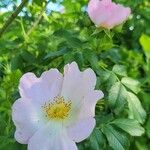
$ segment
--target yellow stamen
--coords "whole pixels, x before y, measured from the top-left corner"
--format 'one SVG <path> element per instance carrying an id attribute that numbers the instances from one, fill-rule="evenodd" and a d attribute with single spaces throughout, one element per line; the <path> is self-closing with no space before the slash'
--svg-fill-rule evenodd
<path id="1" fill-rule="evenodd" d="M 66 100 L 62 97 L 58 96 L 59 97 L 55 97 L 54 101 L 52 102 L 45 103 L 45 105 L 43 107 L 46 114 L 46 117 L 49 119 L 55 119 L 59 120 L 60 119 L 62 120 L 68 117 L 70 109 L 71 109 L 71 101 L 64 101 Z"/>

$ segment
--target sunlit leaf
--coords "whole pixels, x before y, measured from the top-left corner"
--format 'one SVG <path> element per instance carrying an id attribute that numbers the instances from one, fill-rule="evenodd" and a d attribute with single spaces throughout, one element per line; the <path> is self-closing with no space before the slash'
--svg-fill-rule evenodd
<path id="1" fill-rule="evenodd" d="M 123 77 L 125 78 L 122 78 L 121 82 L 128 88 L 132 91 L 136 93 L 137 95 L 138 91 L 139 93 L 141 89 L 140 88 L 140 82 L 131 78 L 127 77 Z"/>
<path id="2" fill-rule="evenodd" d="M 120 82 L 116 82 L 110 89 L 109 92 L 108 101 L 110 106 L 114 109 L 116 113 L 118 113 L 123 109 L 126 102 L 127 94 L 127 92 L 125 88 Z"/>
<path id="3" fill-rule="evenodd" d="M 144 132 L 144 128 L 142 127 L 141 126 L 138 121 L 137 121 L 133 119 L 115 119 L 112 123 L 116 125 L 116 126 L 129 133 L 130 135 L 135 136 L 141 136 Z"/>
<path id="4" fill-rule="evenodd" d="M 128 101 L 129 111 L 129 117 L 132 119 L 136 119 L 138 122 L 143 123 L 144 123 L 146 117 L 146 113 L 142 106 L 140 101 L 136 95 L 130 92 L 128 92 L 127 101 Z"/>
<path id="5" fill-rule="evenodd" d="M 111 125 L 105 125 L 102 130 L 105 135 L 106 136 L 110 146 L 111 147 L 115 150 L 126 150 L 129 146 L 129 141 L 127 137 L 122 133 L 113 128 Z"/>

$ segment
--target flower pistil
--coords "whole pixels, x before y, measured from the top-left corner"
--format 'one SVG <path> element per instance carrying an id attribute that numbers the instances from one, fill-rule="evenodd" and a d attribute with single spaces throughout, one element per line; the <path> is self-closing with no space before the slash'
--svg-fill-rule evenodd
<path id="1" fill-rule="evenodd" d="M 49 119 L 63 120 L 68 117 L 69 113 L 69 112 L 71 109 L 71 101 L 65 101 L 64 97 L 60 96 L 56 96 L 58 97 L 55 97 L 53 102 L 49 102 L 44 104 L 44 106 L 42 106 L 46 114 L 46 117 Z"/>

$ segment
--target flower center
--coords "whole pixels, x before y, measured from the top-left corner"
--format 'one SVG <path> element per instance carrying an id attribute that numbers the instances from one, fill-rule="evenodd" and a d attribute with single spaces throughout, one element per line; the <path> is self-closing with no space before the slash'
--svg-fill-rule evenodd
<path id="1" fill-rule="evenodd" d="M 59 120 L 60 119 L 62 120 L 68 117 L 70 109 L 71 109 L 71 101 L 64 101 L 66 100 L 62 97 L 59 96 L 55 97 L 53 102 L 49 102 L 44 104 L 43 108 L 46 114 L 46 117 L 49 119 L 55 119 Z"/>

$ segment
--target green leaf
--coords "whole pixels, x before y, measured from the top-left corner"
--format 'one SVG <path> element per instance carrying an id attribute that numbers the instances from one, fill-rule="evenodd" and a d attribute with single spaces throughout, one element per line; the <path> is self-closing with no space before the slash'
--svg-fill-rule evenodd
<path id="1" fill-rule="evenodd" d="M 149 117 L 146 124 L 146 128 L 145 126 L 147 136 L 150 138 L 150 117 Z"/>
<path id="2" fill-rule="evenodd" d="M 125 78 L 122 78 L 121 82 L 128 88 L 133 91 L 133 92 L 137 94 L 141 89 L 140 88 L 140 82 L 131 78 L 127 77 L 123 77 Z"/>
<path id="3" fill-rule="evenodd" d="M 82 42 L 79 38 L 73 37 L 69 37 L 67 40 L 69 46 L 73 48 L 80 48 L 82 46 Z"/>
<path id="4" fill-rule="evenodd" d="M 95 52 L 90 49 L 84 49 L 83 54 L 83 58 L 84 56 L 85 60 L 89 62 L 91 66 L 96 72 L 98 74 L 100 74 L 98 64 L 98 58 Z"/>
<path id="5" fill-rule="evenodd" d="M 150 103 L 150 93 L 148 92 L 143 92 L 143 90 L 140 94 L 142 98 L 144 109 L 145 107 L 145 110 L 149 111 Z"/>
<path id="6" fill-rule="evenodd" d="M 129 116 L 131 119 L 135 119 L 140 123 L 144 123 L 146 117 L 146 113 L 142 106 L 140 101 L 136 95 L 130 92 L 126 92 L 128 93 L 127 98 L 129 110 Z"/>
<path id="7" fill-rule="evenodd" d="M 24 50 L 21 54 L 21 56 L 23 59 L 25 61 L 29 63 L 34 63 L 36 61 L 36 57 L 28 51 Z"/>
<path id="8" fill-rule="evenodd" d="M 105 142 L 105 139 L 102 133 L 99 129 L 94 129 L 94 130 L 91 135 L 89 141 L 90 139 L 90 148 L 93 150 L 103 150 Z"/>
<path id="9" fill-rule="evenodd" d="M 40 6 L 42 5 L 43 1 L 39 0 L 32 0 L 32 2 Z"/>
<path id="10" fill-rule="evenodd" d="M 77 37 L 76 36 L 74 33 L 64 29 L 60 29 L 56 31 L 53 33 L 53 34 L 58 37 L 60 38 L 64 38 L 65 41 L 67 41 L 68 46 L 74 48 L 80 48 L 82 46 L 83 42 Z"/>
<path id="11" fill-rule="evenodd" d="M 76 61 L 79 65 L 79 68 L 82 68 L 84 63 L 84 58 L 82 52 L 78 52 L 78 50 L 74 55 Z"/>
<path id="12" fill-rule="evenodd" d="M 147 34 L 142 34 L 139 40 L 141 45 L 142 45 L 142 47 L 147 57 L 150 58 L 150 36 L 146 35 Z"/>
<path id="13" fill-rule="evenodd" d="M 58 51 L 52 51 L 47 54 L 44 58 L 45 59 L 56 57 L 58 57 L 63 55 L 67 53 L 68 51 L 69 50 L 64 48 Z"/>
<path id="14" fill-rule="evenodd" d="M 117 114 L 118 113 L 123 109 L 126 102 L 127 95 L 126 94 L 127 92 L 125 88 L 121 83 L 122 82 L 117 82 L 110 88 L 109 93 L 108 100 L 109 104 L 114 110 Z"/>
<path id="15" fill-rule="evenodd" d="M 72 35 L 71 34 L 68 30 L 62 29 L 58 29 L 60 30 L 57 30 L 52 34 L 61 38 L 65 37 L 63 38 L 68 38 Z"/>
<path id="16" fill-rule="evenodd" d="M 116 125 L 118 127 L 127 132 L 132 136 L 141 136 L 145 131 L 143 127 L 141 127 L 138 121 L 133 119 L 117 119 L 112 122 L 112 123 Z"/>
<path id="17" fill-rule="evenodd" d="M 115 150 L 127 150 L 127 149 L 129 146 L 129 142 L 127 136 L 126 136 L 121 132 L 118 131 L 110 125 L 104 125 L 102 129 L 102 131 L 105 135 L 109 143 L 110 147 L 111 147 Z"/>
<path id="18" fill-rule="evenodd" d="M 65 64 L 70 63 L 74 61 L 75 61 L 75 55 L 74 51 L 72 52 L 70 52 L 64 55 L 63 56 L 64 62 Z"/>
<path id="19" fill-rule="evenodd" d="M 112 86 L 113 85 L 117 82 L 117 76 L 111 71 L 102 71 L 101 70 L 100 75 L 101 79 L 100 77 L 101 84 L 104 84 L 105 83 L 107 88 L 105 89 L 109 90 L 110 90 L 110 89 Z"/>
<path id="20" fill-rule="evenodd" d="M 107 50 L 113 47 L 114 45 L 112 39 L 110 38 L 106 35 L 100 39 L 100 44 L 99 49 L 102 50 Z"/>
<path id="21" fill-rule="evenodd" d="M 144 138 L 140 138 L 140 140 L 137 140 L 135 141 L 136 145 L 136 150 L 149 150 L 150 146 L 149 142 L 146 142 L 148 141 Z"/>
<path id="22" fill-rule="evenodd" d="M 21 69 L 22 67 L 23 60 L 22 59 L 20 55 L 15 56 L 13 59 L 12 57 L 11 64 L 11 69 L 14 70 L 19 69 L 17 68 Z"/>
<path id="23" fill-rule="evenodd" d="M 140 38 L 140 43 L 142 46 L 144 51 L 149 51 L 150 53 L 150 36 L 146 35 L 147 34 L 142 34 Z"/>
<path id="24" fill-rule="evenodd" d="M 79 143 L 77 144 L 78 150 L 84 150 L 85 148 L 83 144 L 81 143 Z"/>
<path id="25" fill-rule="evenodd" d="M 120 65 L 114 65 L 114 66 L 112 70 L 113 72 L 121 76 L 127 76 L 127 73 L 126 66 Z"/>

